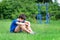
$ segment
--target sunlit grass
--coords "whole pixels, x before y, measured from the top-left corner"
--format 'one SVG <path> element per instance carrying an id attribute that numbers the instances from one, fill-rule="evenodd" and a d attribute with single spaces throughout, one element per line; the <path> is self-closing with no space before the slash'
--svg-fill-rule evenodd
<path id="1" fill-rule="evenodd" d="M 44 24 L 46 23 L 40 24 L 35 23 L 37 24 L 34 23 L 31 23 L 31 28 L 32 28 L 35 33 L 36 31 L 36 34 L 32 35 L 25 32 L 19 33 L 10 33 L 9 30 L 11 22 L 10 20 L 0 20 L 0 40 L 60 40 L 60 21 L 51 21 L 51 23 L 49 24 Z"/>

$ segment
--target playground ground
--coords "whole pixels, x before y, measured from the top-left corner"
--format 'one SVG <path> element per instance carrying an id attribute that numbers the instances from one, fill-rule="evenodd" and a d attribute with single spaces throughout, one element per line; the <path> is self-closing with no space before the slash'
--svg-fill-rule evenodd
<path id="1" fill-rule="evenodd" d="M 38 23 L 34 24 L 36 23 L 31 23 L 31 26 L 34 32 L 35 30 L 36 34 L 32 35 L 24 32 L 18 33 L 10 33 L 9 30 L 11 22 L 10 20 L 0 20 L 0 40 L 60 40 L 60 21 L 59 20 L 57 21 L 51 21 L 51 23 L 49 24 L 43 24 L 45 23 L 41 24 L 36 24 Z"/>

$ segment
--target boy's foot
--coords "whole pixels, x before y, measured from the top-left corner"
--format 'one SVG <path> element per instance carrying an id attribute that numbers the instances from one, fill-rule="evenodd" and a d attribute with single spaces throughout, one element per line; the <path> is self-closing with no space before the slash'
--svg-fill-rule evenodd
<path id="1" fill-rule="evenodd" d="M 35 34 L 35 32 L 31 32 L 30 34 Z"/>

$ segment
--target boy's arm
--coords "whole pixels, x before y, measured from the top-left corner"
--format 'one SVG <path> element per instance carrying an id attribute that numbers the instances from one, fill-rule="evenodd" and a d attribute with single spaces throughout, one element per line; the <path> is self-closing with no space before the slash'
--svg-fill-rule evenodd
<path id="1" fill-rule="evenodd" d="M 19 25 L 20 25 L 25 23 L 17 22 L 15 23 Z"/>

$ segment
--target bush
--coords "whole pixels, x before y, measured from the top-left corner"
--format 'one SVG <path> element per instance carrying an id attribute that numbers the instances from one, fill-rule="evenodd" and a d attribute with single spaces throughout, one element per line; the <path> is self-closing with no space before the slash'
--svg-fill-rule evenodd
<path id="1" fill-rule="evenodd" d="M 33 21 L 34 18 L 35 20 L 35 18 L 38 13 L 38 8 L 35 2 L 37 0 L 3 0 L 0 4 L 0 19 L 16 19 L 21 13 L 25 13 L 26 17 L 27 15 L 28 20 Z M 52 7 L 50 2 L 49 9 L 50 10 L 48 10 L 50 14 L 54 14 L 54 17 L 51 16 L 50 18 L 55 19 L 56 18 L 60 19 L 59 16 L 60 18 L 59 14 L 60 15 L 59 9 L 60 11 L 59 7 L 60 8 L 59 6 L 54 4 L 53 3 Z M 41 7 L 43 14 L 42 13 L 43 17 L 44 19 L 45 17 L 46 12 L 45 8 L 46 10 L 45 6 L 43 6 Z M 54 13 L 55 10 L 55 15 Z"/>

